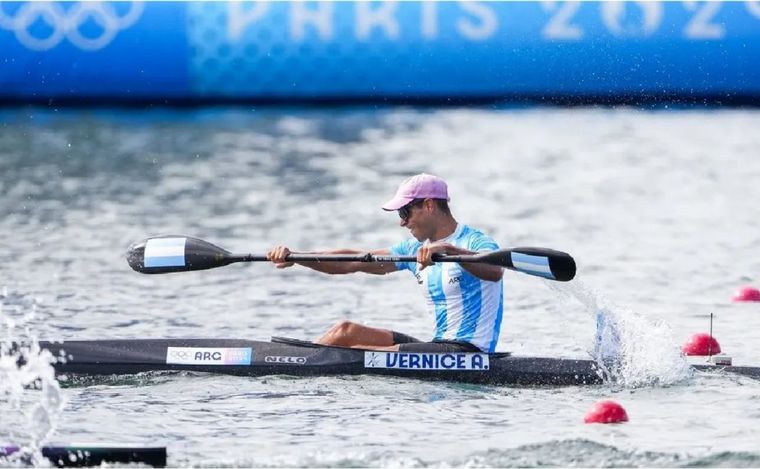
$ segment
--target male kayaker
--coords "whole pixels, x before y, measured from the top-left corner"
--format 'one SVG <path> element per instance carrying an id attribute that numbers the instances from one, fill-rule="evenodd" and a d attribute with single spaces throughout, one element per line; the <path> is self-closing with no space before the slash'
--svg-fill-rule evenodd
<path id="1" fill-rule="evenodd" d="M 432 341 L 425 342 L 393 330 L 370 327 L 349 321 L 340 321 L 316 341 L 321 344 L 382 350 L 413 352 L 494 352 L 498 340 L 503 310 L 503 269 L 499 266 L 476 263 L 432 263 L 433 254 L 463 255 L 500 249 L 495 241 L 481 232 L 466 225 L 459 224 L 452 215 L 448 205 L 449 198 L 447 184 L 440 177 L 422 173 L 405 180 L 399 187 L 394 197 L 381 207 L 387 211 L 398 211 L 401 226 L 410 230 L 412 237 L 389 248 L 370 251 L 374 255 L 417 255 L 417 262 L 382 263 L 376 262 L 298 262 L 298 264 L 327 274 L 344 274 L 358 272 L 382 275 L 402 270 L 409 270 L 423 289 L 429 309 L 435 318 L 435 331 Z M 277 246 L 268 252 L 267 257 L 279 268 L 286 268 L 295 264 L 285 260 L 291 252 L 286 246 Z M 361 254 L 367 252 L 347 249 L 320 252 L 320 254 Z"/>

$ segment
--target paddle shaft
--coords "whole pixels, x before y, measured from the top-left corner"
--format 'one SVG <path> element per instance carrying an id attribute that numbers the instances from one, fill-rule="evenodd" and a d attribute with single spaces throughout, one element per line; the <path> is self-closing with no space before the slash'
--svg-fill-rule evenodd
<path id="1" fill-rule="evenodd" d="M 299 254 L 293 253 L 287 256 L 286 261 L 299 262 L 417 262 L 417 256 L 398 256 L 374 255 L 370 253 L 357 255 L 347 254 Z M 484 261 L 476 258 L 472 255 L 446 255 L 434 254 L 432 258 L 433 262 L 454 262 L 465 263 L 470 262 L 491 264 L 491 262 Z M 240 254 L 232 254 L 226 258 L 228 263 L 245 262 L 260 262 L 269 260 L 266 255 Z"/>

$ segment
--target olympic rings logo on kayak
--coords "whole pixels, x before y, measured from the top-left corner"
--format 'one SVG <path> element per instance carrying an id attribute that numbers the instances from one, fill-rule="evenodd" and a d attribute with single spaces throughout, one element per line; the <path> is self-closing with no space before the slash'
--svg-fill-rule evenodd
<path id="1" fill-rule="evenodd" d="M 80 2 L 67 9 L 57 2 L 28 2 L 21 5 L 16 12 L 10 14 L 0 1 L 0 28 L 13 32 L 18 41 L 28 49 L 43 51 L 56 47 L 65 39 L 81 50 L 92 51 L 101 49 L 110 44 L 119 32 L 133 25 L 142 15 L 144 8 L 143 1 L 132 1 L 126 14 L 118 14 L 114 6 L 105 2 Z M 86 37 L 79 29 L 88 22 L 94 22 L 101 30 L 96 37 Z M 43 37 L 35 36 L 30 29 L 41 21 L 53 31 Z"/>
<path id="2" fill-rule="evenodd" d="M 174 350 L 170 348 L 169 351 L 169 355 L 171 358 L 180 359 L 190 359 L 194 358 L 195 354 L 195 352 L 188 351 L 182 350 Z"/>

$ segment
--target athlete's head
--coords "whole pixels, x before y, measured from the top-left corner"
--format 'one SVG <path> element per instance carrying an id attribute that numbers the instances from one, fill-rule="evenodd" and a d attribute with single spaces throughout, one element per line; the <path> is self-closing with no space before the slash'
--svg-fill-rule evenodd
<path id="1" fill-rule="evenodd" d="M 393 198 L 384 204 L 382 208 L 387 211 L 398 211 L 401 221 L 401 226 L 407 227 L 415 238 L 421 241 L 431 238 L 435 232 L 437 224 L 445 217 L 452 217 L 448 205 L 449 200 L 447 185 L 443 179 L 424 173 L 414 176 L 402 182 Z"/>

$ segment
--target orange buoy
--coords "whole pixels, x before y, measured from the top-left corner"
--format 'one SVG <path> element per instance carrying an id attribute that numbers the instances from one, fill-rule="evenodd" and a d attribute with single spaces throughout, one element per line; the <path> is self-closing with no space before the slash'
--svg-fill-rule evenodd
<path id="1" fill-rule="evenodd" d="M 688 356 L 705 356 L 718 354 L 721 352 L 721 348 L 717 340 L 709 334 L 705 333 L 696 333 L 690 337 L 686 343 L 682 347 L 682 352 Z"/>
<path id="2" fill-rule="evenodd" d="M 760 290 L 751 286 L 746 286 L 741 288 L 736 292 L 732 298 L 733 302 L 760 302 Z"/>
<path id="3" fill-rule="evenodd" d="M 618 403 L 612 400 L 604 400 L 594 404 L 584 417 L 584 423 L 620 423 L 629 421 L 628 416 L 624 408 Z"/>

